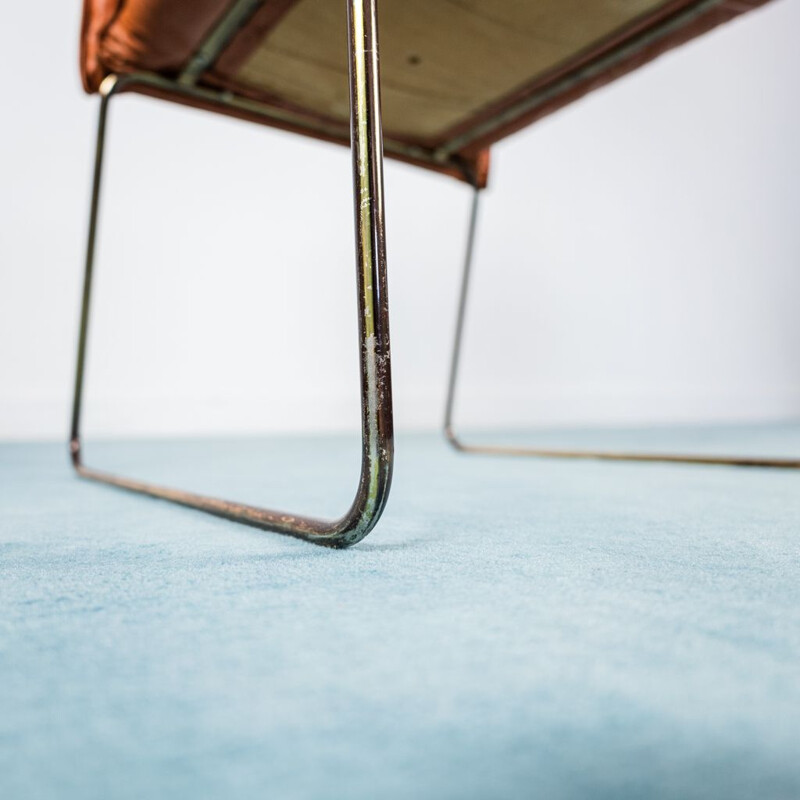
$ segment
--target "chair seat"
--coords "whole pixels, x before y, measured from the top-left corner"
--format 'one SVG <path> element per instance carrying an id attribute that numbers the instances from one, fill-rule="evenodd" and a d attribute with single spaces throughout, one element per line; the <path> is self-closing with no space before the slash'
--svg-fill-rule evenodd
<path id="1" fill-rule="evenodd" d="M 379 7 L 384 132 L 387 138 L 435 155 L 421 164 L 459 175 L 453 163 L 470 163 L 485 180 L 487 148 L 495 142 L 687 40 L 768 0 L 381 0 Z M 144 71 L 177 78 L 233 6 L 245 7 L 245 15 L 218 56 L 199 77 L 198 85 L 224 90 L 272 108 L 291 112 L 303 125 L 263 118 L 259 121 L 346 143 L 349 114 L 345 0 L 152 0 L 85 0 L 81 61 L 85 88 L 95 92 L 106 74 Z"/>

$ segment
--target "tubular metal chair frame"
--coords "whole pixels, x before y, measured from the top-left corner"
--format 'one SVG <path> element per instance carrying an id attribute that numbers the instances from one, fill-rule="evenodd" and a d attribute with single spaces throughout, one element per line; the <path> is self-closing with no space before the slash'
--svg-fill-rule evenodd
<path id="1" fill-rule="evenodd" d="M 94 469 L 83 463 L 80 431 L 92 284 L 97 237 L 102 171 L 109 109 L 112 98 L 127 88 L 181 95 L 204 106 L 228 108 L 303 127 L 288 111 L 263 106 L 246 98 L 198 85 L 198 79 L 225 47 L 240 24 L 262 0 L 237 0 L 175 81 L 150 72 L 107 76 L 101 87 L 77 358 L 70 445 L 72 462 L 79 476 L 164 500 L 263 529 L 285 534 L 330 547 L 346 547 L 363 539 L 375 526 L 386 504 L 391 482 L 394 453 L 383 191 L 383 151 L 434 163 L 449 159 L 448 152 L 429 153 L 383 137 L 381 121 L 376 0 L 347 0 L 350 95 L 350 138 L 353 161 L 353 183 L 355 219 L 362 428 L 362 461 L 357 491 L 351 507 L 340 519 L 331 521 L 265 509 L 155 485 Z M 466 444 L 455 431 L 453 417 L 481 190 L 466 166 L 452 157 L 474 189 L 448 385 L 444 429 L 448 442 L 460 452 L 498 455 L 669 462 L 767 467 L 800 468 L 800 460 L 763 458 L 565 450 Z M 704 10 L 713 0 L 699 5 Z"/>
<path id="2" fill-rule="evenodd" d="M 711 455 L 681 454 L 534 448 L 466 443 L 455 430 L 453 419 L 461 354 L 474 252 L 481 189 L 473 186 L 473 193 L 452 351 L 443 428 L 446 439 L 457 451 L 474 454 L 579 459 L 595 459 L 621 461 L 662 462 L 771 468 L 800 469 L 800 460 L 785 458 L 743 457 Z"/>
<path id="3" fill-rule="evenodd" d="M 82 462 L 80 429 L 91 293 L 98 223 L 102 170 L 110 102 L 118 92 L 135 85 L 154 88 L 166 88 L 209 103 L 224 105 L 247 104 L 223 92 L 214 92 L 195 85 L 204 64 L 210 63 L 227 41 L 233 28 L 228 18 L 210 36 L 197 57 L 175 82 L 153 74 L 109 75 L 101 87 L 76 370 L 70 445 L 72 463 L 80 476 L 206 512 L 255 527 L 282 533 L 331 547 L 347 547 L 363 539 L 376 524 L 386 504 L 391 482 L 394 450 L 383 192 L 383 164 L 376 8 L 376 0 L 347 0 L 349 40 L 350 116 L 356 244 L 362 425 L 362 461 L 356 497 L 347 513 L 335 522 L 255 507 L 155 485 L 93 469 Z M 233 8 L 237 14 L 247 9 L 247 1 Z"/>

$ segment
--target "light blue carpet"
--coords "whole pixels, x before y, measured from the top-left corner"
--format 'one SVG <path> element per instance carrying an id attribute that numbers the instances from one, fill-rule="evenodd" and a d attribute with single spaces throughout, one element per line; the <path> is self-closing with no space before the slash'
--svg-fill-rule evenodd
<path id="1" fill-rule="evenodd" d="M 80 480 L 69 471 L 61 445 L 6 445 L 0 447 L 0 794 L 3 800 L 295 798 L 554 798 L 788 799 L 800 797 L 800 473 L 727 468 L 499 459 L 454 454 L 436 436 L 399 438 L 395 486 L 383 522 L 360 546 L 333 552 Z M 349 438 L 95 445 L 88 462 L 252 502 L 333 515 L 348 504 L 357 466 L 357 444 Z M 800 453 L 800 426 L 700 432 L 703 446 Z M 690 432 L 625 433 L 624 445 L 669 441 L 679 448 L 699 437 Z"/>

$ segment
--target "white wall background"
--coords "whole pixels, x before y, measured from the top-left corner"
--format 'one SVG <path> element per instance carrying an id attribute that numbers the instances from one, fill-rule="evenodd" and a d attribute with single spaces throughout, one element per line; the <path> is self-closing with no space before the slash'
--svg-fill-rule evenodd
<path id="1" fill-rule="evenodd" d="M 491 190 L 485 194 L 458 417 L 471 425 L 765 419 L 800 416 L 800 55 L 800 0 L 777 1 L 657 61 L 496 147 Z M 153 101 L 124 96 L 113 107 L 88 374 L 87 431 L 97 434 L 234 432 L 353 428 L 359 425 L 349 155 L 345 149 Z M 4 438 L 65 437 L 68 421 L 96 104 L 81 93 L 76 69 L 79 2 L 17 3 L 0 28 L 0 60 L 5 78 L 0 133 L 0 436 Z M 469 198 L 468 189 L 448 179 L 389 162 L 385 173 L 397 424 L 404 428 L 431 428 L 440 421 Z"/>

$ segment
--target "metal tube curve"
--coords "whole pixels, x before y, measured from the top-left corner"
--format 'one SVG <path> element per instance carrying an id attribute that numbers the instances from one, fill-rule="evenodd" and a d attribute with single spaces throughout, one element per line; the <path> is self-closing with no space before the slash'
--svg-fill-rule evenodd
<path id="1" fill-rule="evenodd" d="M 376 0 L 347 0 L 349 38 L 351 113 L 351 140 L 353 160 L 357 286 L 358 292 L 362 425 L 362 462 L 357 492 L 350 508 L 340 519 L 331 521 L 255 507 L 126 478 L 88 467 L 82 461 L 80 427 L 89 324 L 89 316 L 97 234 L 103 161 L 110 100 L 115 94 L 135 84 L 163 86 L 166 79 L 158 75 L 134 74 L 108 76 L 101 89 L 78 346 L 70 444 L 71 461 L 79 475 L 126 490 L 158 498 L 263 529 L 282 533 L 330 547 L 345 548 L 363 539 L 375 526 L 385 507 L 391 483 L 394 452 L 390 346 L 385 245 L 380 94 Z M 195 86 L 170 81 L 171 90 L 191 95 L 199 91 Z M 218 95 L 213 101 L 225 103 L 224 97 Z"/>
<path id="2" fill-rule="evenodd" d="M 739 456 L 734 456 L 581 450 L 469 444 L 463 441 L 454 427 L 453 418 L 467 307 L 477 225 L 480 188 L 474 187 L 454 335 L 443 427 L 445 437 L 452 447 L 459 452 L 484 455 L 538 457 L 569 459 L 589 459 L 619 461 L 657 462 L 793 469 L 800 469 L 800 459 Z"/>

